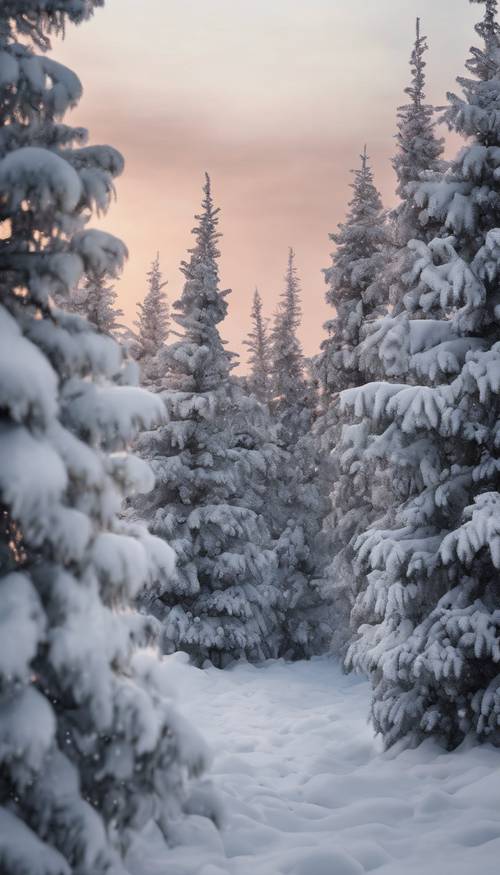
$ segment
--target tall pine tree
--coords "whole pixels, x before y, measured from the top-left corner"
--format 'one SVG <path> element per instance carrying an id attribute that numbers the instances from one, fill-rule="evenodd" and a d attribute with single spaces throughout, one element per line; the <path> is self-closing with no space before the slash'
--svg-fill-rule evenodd
<path id="1" fill-rule="evenodd" d="M 357 540 L 357 567 L 367 582 L 355 604 L 354 617 L 361 629 L 348 654 L 350 664 L 370 672 L 374 682 L 373 721 L 388 745 L 403 737 L 415 742 L 432 735 L 451 748 L 472 732 L 485 741 L 500 742 L 500 668 L 499 631 L 500 601 L 498 589 L 500 510 L 498 441 L 500 350 L 498 279 L 500 272 L 500 215 L 497 193 L 500 153 L 500 35 L 496 0 L 486 0 L 483 19 L 475 28 L 484 46 L 472 49 L 467 66 L 473 78 L 459 78 L 464 96 L 449 95 L 448 125 L 467 140 L 442 181 L 422 180 L 416 192 L 416 202 L 442 227 L 442 237 L 408 244 L 414 256 L 411 284 L 422 311 L 443 313 L 441 319 L 409 323 L 417 341 L 409 343 L 411 372 L 423 378 L 418 385 L 374 384 L 348 394 L 344 401 L 373 427 L 369 451 L 387 463 L 397 500 L 392 514 Z"/>
<path id="2" fill-rule="evenodd" d="M 269 404 L 271 399 L 271 353 L 270 340 L 268 333 L 267 321 L 264 317 L 262 301 L 259 291 L 255 289 L 251 314 L 252 327 L 248 337 L 244 342 L 249 352 L 248 361 L 251 369 L 247 383 L 250 390 L 262 404 Z"/>
<path id="3" fill-rule="evenodd" d="M 377 281 L 384 264 L 384 247 L 387 242 L 386 218 L 380 195 L 374 183 L 374 178 L 366 147 L 361 156 L 361 167 L 353 172 L 354 181 L 351 185 L 353 195 L 345 222 L 329 238 L 337 245 L 332 255 L 332 265 L 324 271 L 327 287 L 326 300 L 336 311 L 335 318 L 326 324 L 328 335 L 322 346 L 323 352 L 319 362 L 321 380 L 327 399 L 333 394 L 355 385 L 362 385 L 364 378 L 359 363 L 359 346 L 366 321 L 373 318 L 383 311 L 387 302 L 380 299 Z"/>
<path id="4" fill-rule="evenodd" d="M 124 495 L 152 487 L 151 471 L 125 453 L 138 428 L 153 425 L 164 414 L 159 400 L 126 383 L 126 364 L 119 348 L 110 338 L 97 334 L 84 319 L 54 306 L 54 298 L 66 299 L 81 276 L 115 275 L 127 253 L 122 243 L 110 235 L 84 227 L 96 204 L 105 210 L 124 162 L 110 146 L 85 146 L 86 132 L 60 123 L 64 114 L 82 95 L 77 75 L 45 55 L 51 34 L 89 18 L 97 5 L 89 0 L 7 0 L 0 7 L 1 82 L 0 87 L 0 498 L 0 869 L 6 875 L 41 872 L 45 875 L 101 875 L 124 872 L 123 855 L 133 836 L 151 820 L 167 831 L 186 798 L 186 779 L 203 765 L 203 752 L 172 712 L 172 706 L 150 682 L 134 651 L 152 628 L 128 609 L 137 589 L 173 569 L 172 550 L 140 528 L 130 528 L 118 517 Z"/>
<path id="5" fill-rule="evenodd" d="M 285 434 L 285 438 L 291 446 L 302 435 L 307 432 L 310 422 L 311 407 L 309 386 L 305 375 L 303 350 L 297 332 L 301 322 L 300 283 L 296 266 L 294 250 L 290 247 L 287 269 L 284 279 L 284 285 L 275 314 L 271 337 L 271 342 L 273 377 L 273 409 Z"/>
<path id="6" fill-rule="evenodd" d="M 365 377 L 360 355 L 369 325 L 385 308 L 383 285 L 379 282 L 383 268 L 388 237 L 385 214 L 365 147 L 361 157 L 361 168 L 354 171 L 353 194 L 346 220 L 330 238 L 336 245 L 330 268 L 324 271 L 327 287 L 326 300 L 336 311 L 334 319 L 325 325 L 330 335 L 322 344 L 322 351 L 316 366 L 322 389 L 323 411 L 314 428 L 316 451 L 322 461 L 321 485 L 327 508 L 322 528 L 323 553 L 325 565 L 322 571 L 322 588 L 334 596 L 336 611 L 334 648 L 340 651 L 345 647 L 349 617 L 353 599 L 352 583 L 353 579 L 351 540 L 354 534 L 367 528 L 374 512 L 372 502 L 366 499 L 368 483 L 372 473 L 363 463 L 357 448 L 363 436 L 360 432 L 352 444 L 346 447 L 341 442 L 347 419 L 339 408 L 338 395 L 341 390 L 364 383 Z"/>
<path id="7" fill-rule="evenodd" d="M 149 523 L 151 531 L 173 545 L 177 558 L 177 575 L 173 583 L 168 576 L 144 604 L 164 623 L 164 649 L 183 649 L 201 663 L 207 658 L 219 666 L 241 657 L 257 660 L 278 653 L 277 610 L 279 599 L 275 562 L 268 530 L 261 509 L 264 499 L 261 491 L 269 466 L 275 465 L 276 449 L 266 435 L 268 424 L 260 404 L 245 397 L 231 375 L 233 355 L 225 350 L 218 327 L 227 314 L 226 291 L 220 291 L 218 264 L 219 210 L 214 207 L 209 176 L 206 177 L 201 214 L 196 216 L 195 243 L 188 261 L 181 263 L 185 281 L 182 295 L 175 305 L 174 319 L 183 332 L 180 339 L 168 346 L 166 356 L 170 377 L 170 389 L 162 395 L 168 411 L 168 423 L 155 432 L 143 436 L 139 444 L 142 454 L 151 461 L 156 477 L 156 490 L 136 507 Z"/>
<path id="8" fill-rule="evenodd" d="M 274 383 L 271 410 L 278 426 L 279 441 L 282 453 L 279 475 L 271 491 L 267 509 L 269 523 L 275 540 L 279 564 L 279 577 L 285 601 L 282 652 L 287 657 L 302 657 L 321 652 L 328 646 L 331 635 L 328 612 L 324 601 L 316 586 L 317 566 L 316 543 L 324 510 L 323 503 L 317 483 L 317 469 L 316 444 L 311 440 L 310 431 L 315 417 L 316 391 L 307 373 L 302 347 L 298 335 L 301 319 L 301 292 L 294 251 L 290 248 L 283 289 L 276 312 L 271 337 L 271 345 Z"/>
<path id="9" fill-rule="evenodd" d="M 147 275 L 148 289 L 143 302 L 138 303 L 137 308 L 138 317 L 134 324 L 136 329 L 135 340 L 132 346 L 133 355 L 140 365 L 141 371 L 141 384 L 157 392 L 165 387 L 166 377 L 163 355 L 170 328 L 170 318 L 169 307 L 164 289 L 168 283 L 163 281 L 160 266 L 159 252 L 157 254 Z"/>
<path id="10" fill-rule="evenodd" d="M 371 325 L 360 347 L 359 358 L 363 372 L 372 379 L 398 377 L 408 372 L 408 363 L 410 331 L 407 324 L 410 312 L 414 318 L 434 318 L 440 315 L 437 311 L 427 312 L 420 305 L 419 292 L 412 289 L 407 280 L 410 275 L 414 257 L 407 245 L 410 240 L 429 241 L 442 232 L 440 222 L 418 202 L 417 192 L 421 181 L 435 181 L 440 179 L 446 169 L 446 164 L 441 158 L 444 140 L 436 134 L 436 108 L 425 102 L 427 39 L 421 34 L 420 19 L 417 19 L 415 41 L 410 60 L 412 79 L 405 91 L 410 101 L 398 109 L 397 150 L 392 163 L 396 174 L 399 203 L 392 212 L 383 268 L 378 283 L 386 300 L 392 305 L 391 312 Z"/>

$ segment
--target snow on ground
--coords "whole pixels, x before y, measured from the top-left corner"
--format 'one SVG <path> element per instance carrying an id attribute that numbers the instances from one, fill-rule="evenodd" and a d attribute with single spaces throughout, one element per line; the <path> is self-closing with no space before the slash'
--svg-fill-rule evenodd
<path id="1" fill-rule="evenodd" d="M 180 687 L 185 713 L 202 733 L 214 751 L 213 776 L 225 809 L 224 827 L 220 833 L 205 818 L 194 816 L 177 833 L 178 844 L 166 857 L 160 841 L 151 833 L 135 849 L 131 864 L 134 875 L 358 875 L 374 871 L 381 875 L 499 875 L 500 865 L 500 750 L 466 745 L 456 752 L 446 753 L 430 742 L 413 751 L 383 753 L 366 721 L 370 692 L 366 681 L 343 675 L 338 665 L 328 658 L 299 663 L 270 662 L 256 668 L 242 663 L 230 670 L 198 670 L 186 664 L 183 653 L 165 660 L 165 677 Z"/>

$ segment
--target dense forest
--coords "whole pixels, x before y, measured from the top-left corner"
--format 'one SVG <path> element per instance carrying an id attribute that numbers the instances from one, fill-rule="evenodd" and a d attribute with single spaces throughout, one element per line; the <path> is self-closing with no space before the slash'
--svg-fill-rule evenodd
<path id="1" fill-rule="evenodd" d="M 123 168 L 123 157 L 111 146 L 89 144 L 87 131 L 66 121 L 83 92 L 77 75 L 50 57 L 51 37 L 91 17 L 102 0 L 3 0 L 0 10 L 0 871 L 9 875 L 117 875 L 128 871 L 127 854 L 150 823 L 173 845 L 172 826 L 196 814 L 220 827 L 222 818 L 204 741 L 169 694 L 161 665 L 189 665 L 207 672 L 280 660 L 301 678 L 305 663 L 364 675 L 371 684 L 370 720 L 385 749 L 414 749 L 427 739 L 451 756 L 461 745 L 500 744 L 500 284 L 500 30 L 497 0 L 476 0 L 482 14 L 466 68 L 444 109 L 426 103 L 426 40 L 418 18 L 404 102 L 397 110 L 394 158 L 397 207 L 384 208 L 366 145 L 352 174 L 352 194 L 343 223 L 331 232 L 332 259 L 322 272 L 331 313 L 318 354 L 307 359 L 299 339 L 302 312 L 300 266 L 293 248 L 283 254 L 283 286 L 275 313 L 267 313 L 265 290 L 256 288 L 244 343 L 249 355 L 246 372 L 220 334 L 232 297 L 220 284 L 219 261 L 224 245 L 215 178 L 204 175 L 189 251 L 180 262 L 184 285 L 178 300 L 171 301 L 156 240 L 135 323 L 127 327 L 120 305 L 120 275 L 128 252 L 120 239 L 88 226 L 92 216 L 106 211 Z M 363 871 L 331 860 L 272 872 L 351 875 Z M 442 122 L 464 141 L 455 158 L 445 158 Z M 162 872 L 224 875 L 220 866 L 170 869 L 167 851 Z"/>

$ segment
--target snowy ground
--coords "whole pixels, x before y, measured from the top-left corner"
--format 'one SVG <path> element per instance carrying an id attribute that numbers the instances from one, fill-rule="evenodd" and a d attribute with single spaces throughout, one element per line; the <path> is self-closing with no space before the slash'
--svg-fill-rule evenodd
<path id="1" fill-rule="evenodd" d="M 369 695 L 367 683 L 344 675 L 333 661 L 324 659 L 290 665 L 275 661 L 258 668 L 242 665 L 228 671 L 197 670 L 183 663 L 183 654 L 168 659 L 165 671 L 180 682 L 185 713 L 202 732 L 215 752 L 212 774 L 225 806 L 225 824 L 220 834 L 206 819 L 194 817 L 178 836 L 179 845 L 165 857 L 160 844 L 150 834 L 134 854 L 133 875 L 358 875 L 374 871 L 381 875 L 497 875 L 500 871 L 500 750 L 470 746 L 448 755 L 428 742 L 415 751 L 384 755 L 366 723 Z"/>

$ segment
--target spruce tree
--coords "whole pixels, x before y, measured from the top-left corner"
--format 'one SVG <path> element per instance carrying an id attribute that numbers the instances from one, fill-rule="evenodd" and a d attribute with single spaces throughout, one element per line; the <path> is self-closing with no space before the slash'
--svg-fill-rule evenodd
<path id="1" fill-rule="evenodd" d="M 374 379 L 398 378 L 408 372 L 409 337 L 408 319 L 439 318 L 442 314 L 435 309 L 431 313 L 422 308 L 419 292 L 407 284 L 415 257 L 407 245 L 411 239 L 429 242 L 442 231 L 440 222 L 417 201 L 420 181 L 438 181 L 446 170 L 446 164 L 441 158 L 444 140 L 436 134 L 436 109 L 425 101 L 427 39 L 421 34 L 420 19 L 417 19 L 415 41 L 410 60 L 412 79 L 405 91 L 410 101 L 398 109 L 397 150 L 392 163 L 396 174 L 399 203 L 392 212 L 383 268 L 378 281 L 384 297 L 391 305 L 391 312 L 370 325 L 359 349 L 359 360 L 365 376 Z"/>
<path id="2" fill-rule="evenodd" d="M 396 242 L 398 246 L 404 246 L 412 239 L 432 239 L 435 229 L 434 224 L 426 221 L 429 217 L 423 216 L 412 195 L 416 185 L 423 177 L 432 178 L 433 174 L 440 174 L 445 167 L 441 157 L 443 152 L 444 140 L 436 136 L 436 108 L 426 102 L 426 94 L 425 56 L 428 49 L 427 38 L 421 34 L 420 19 L 416 19 L 416 36 L 410 60 L 410 66 L 412 77 L 410 85 L 405 89 L 405 93 L 409 98 L 409 102 L 398 109 L 397 139 L 397 151 L 392 163 L 396 174 L 397 182 L 396 192 L 399 198 L 399 203 L 395 210 Z"/>
<path id="3" fill-rule="evenodd" d="M 132 346 L 132 350 L 134 357 L 139 363 L 141 371 L 141 383 L 152 390 L 158 391 L 165 387 L 166 379 L 163 355 L 170 328 L 170 318 L 169 307 L 164 289 L 168 283 L 163 281 L 160 266 L 159 254 L 158 252 L 147 275 L 148 289 L 143 302 L 138 303 L 137 308 L 138 317 L 134 324 L 136 329 L 135 340 Z"/>
<path id="4" fill-rule="evenodd" d="M 251 368 L 247 383 L 249 389 L 262 404 L 269 404 L 271 399 L 271 351 L 267 323 L 263 315 L 262 300 L 259 291 L 255 289 L 251 314 L 252 327 L 248 337 L 244 342 L 249 351 L 248 361 Z"/>
<path id="5" fill-rule="evenodd" d="M 323 352 L 318 364 L 323 390 L 328 397 L 346 388 L 363 384 L 364 377 L 359 365 L 358 349 L 366 322 L 383 312 L 387 302 L 380 299 L 377 281 L 384 264 L 384 247 L 387 242 L 386 218 L 380 195 L 375 186 L 366 146 L 361 156 L 361 168 L 353 171 L 354 181 L 351 185 L 353 195 L 345 222 L 330 237 L 336 246 L 330 267 L 324 271 L 327 287 L 326 300 L 336 311 L 335 318 L 325 325 L 329 335 L 322 345 Z"/>
<path id="6" fill-rule="evenodd" d="M 415 743 L 430 735 L 453 748 L 469 733 L 498 744 L 500 740 L 500 652 L 498 647 L 500 604 L 498 588 L 500 512 L 498 449 L 500 334 L 498 326 L 498 285 L 500 250 L 500 212 L 496 193 L 500 151 L 500 35 L 496 0 L 486 0 L 483 19 L 475 29 L 485 45 L 472 49 L 467 66 L 473 78 L 459 78 L 464 97 L 450 94 L 446 117 L 450 128 L 467 140 L 442 181 L 422 180 L 416 191 L 416 201 L 442 227 L 442 236 L 428 242 L 409 242 L 414 261 L 410 282 L 422 311 L 442 313 L 441 319 L 408 323 L 416 342 L 410 342 L 409 365 L 417 385 L 375 384 L 347 393 L 344 400 L 371 428 L 369 455 L 382 459 L 388 467 L 396 502 L 391 514 L 356 541 L 357 569 L 368 580 L 356 603 L 353 616 L 360 633 L 350 649 L 349 664 L 370 672 L 374 682 L 373 721 L 388 745 L 404 737 Z"/>
<path id="7" fill-rule="evenodd" d="M 196 216 L 195 243 L 181 269 L 185 279 L 182 295 L 175 305 L 174 318 L 183 335 L 167 347 L 165 359 L 169 369 L 169 390 L 162 394 L 168 413 L 168 424 L 142 438 L 138 447 L 145 458 L 150 460 L 156 475 L 156 488 L 135 510 L 149 522 L 151 531 L 173 545 L 177 558 L 177 574 L 173 583 L 168 576 L 143 603 L 164 625 L 164 649 L 183 649 L 201 664 L 207 658 L 219 666 L 241 657 L 256 660 L 275 655 L 278 648 L 276 611 L 279 599 L 275 559 L 267 526 L 261 512 L 263 483 L 277 451 L 264 432 L 268 425 L 263 410 L 254 399 L 246 398 L 232 377 L 233 355 L 225 350 L 218 327 L 227 314 L 227 291 L 220 291 L 218 264 L 219 210 L 214 207 L 210 181 L 207 175 L 201 213 Z"/>
<path id="8" fill-rule="evenodd" d="M 104 210 L 124 162 L 110 146 L 85 146 L 86 131 L 61 124 L 62 115 L 82 96 L 77 75 L 42 53 L 50 48 L 50 33 L 62 33 L 67 24 L 84 22 L 99 4 L 86 0 L 7 0 L 0 8 L 1 83 L 0 88 L 0 510 L 0 870 L 7 875 L 42 872 L 46 875 L 104 875 L 125 872 L 121 858 L 133 836 L 147 823 L 154 821 L 165 830 L 184 804 L 189 776 L 200 769 L 204 759 L 198 742 L 186 743 L 186 728 L 147 677 L 146 657 L 134 651 L 148 637 L 153 628 L 128 610 L 135 592 L 172 568 L 172 550 L 139 527 L 130 528 L 118 517 L 123 495 L 152 488 L 151 471 L 125 452 L 139 427 L 151 427 L 164 414 L 159 400 L 125 383 L 127 368 L 121 350 L 110 338 L 97 334 L 85 320 L 54 305 L 54 298 L 66 299 L 81 276 L 115 275 L 127 253 L 122 243 L 111 235 L 84 227 L 96 203 Z"/>
<path id="9" fill-rule="evenodd" d="M 273 397 L 272 407 L 283 431 L 283 440 L 292 447 L 298 439 L 309 430 L 311 418 L 311 402 L 309 385 L 305 374 L 303 350 L 297 332 L 301 322 L 300 282 L 295 262 L 295 253 L 290 247 L 286 274 L 284 278 L 284 285 L 275 314 L 271 337 L 271 346 L 273 377 L 272 393 Z"/>
<path id="10" fill-rule="evenodd" d="M 270 528 L 275 539 L 279 568 L 279 579 L 285 602 L 285 609 L 282 633 L 281 653 L 289 658 L 307 657 L 325 650 L 330 641 L 331 629 L 326 604 L 316 585 L 317 567 L 316 543 L 324 511 L 323 502 L 317 483 L 317 465 L 316 444 L 311 440 L 310 431 L 315 417 L 316 391 L 306 369 L 306 363 L 298 335 L 301 319 L 300 283 L 293 249 L 290 248 L 283 289 L 275 316 L 271 339 L 273 374 L 273 395 L 271 409 L 279 430 L 278 435 L 282 455 L 278 478 L 270 490 L 267 511 Z"/>
<path id="11" fill-rule="evenodd" d="M 354 171 L 353 194 L 346 220 L 330 238 L 336 245 L 331 267 L 323 271 L 327 285 L 326 301 L 336 310 L 335 318 L 326 324 L 329 335 L 324 342 L 316 367 L 322 390 L 322 413 L 315 425 L 313 437 L 321 464 L 320 482 L 326 508 L 322 526 L 323 563 L 321 587 L 334 598 L 336 610 L 334 648 L 340 652 L 344 649 L 348 638 L 349 617 L 354 597 L 351 540 L 356 533 L 365 530 L 376 510 L 367 494 L 373 471 L 365 466 L 358 449 L 363 433 L 356 434 L 353 444 L 345 446 L 342 439 L 348 419 L 338 405 L 339 392 L 349 387 L 362 385 L 366 379 L 360 356 L 364 340 L 371 324 L 385 310 L 384 286 L 380 283 L 388 239 L 386 217 L 365 146 L 361 159 L 361 168 Z"/>
<path id="12" fill-rule="evenodd" d="M 92 276 L 85 277 L 70 297 L 68 305 L 70 310 L 83 316 L 96 327 L 100 333 L 113 337 L 118 338 L 124 327 L 119 320 L 124 316 L 123 311 L 116 306 L 117 294 L 113 284 L 107 280 L 106 276 L 103 272 Z"/>

